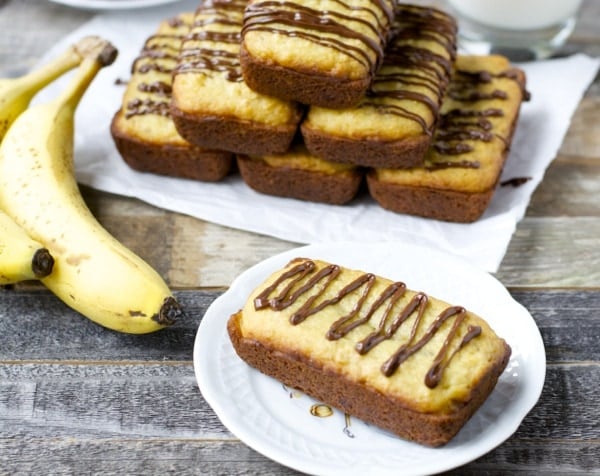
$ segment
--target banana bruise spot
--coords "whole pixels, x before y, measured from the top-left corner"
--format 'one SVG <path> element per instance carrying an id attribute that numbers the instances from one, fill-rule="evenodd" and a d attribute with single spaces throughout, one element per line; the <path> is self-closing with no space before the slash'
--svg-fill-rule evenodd
<path id="1" fill-rule="evenodd" d="M 185 315 L 179 303 L 175 299 L 174 297 L 170 296 L 164 299 L 159 312 L 151 317 L 152 319 L 162 325 L 167 326 L 173 325 L 177 321 Z"/>
<path id="2" fill-rule="evenodd" d="M 34 254 L 32 260 L 32 270 L 36 278 L 42 278 L 46 277 L 50 275 L 53 269 L 54 265 L 54 259 L 48 249 L 44 248 L 39 248 Z"/>

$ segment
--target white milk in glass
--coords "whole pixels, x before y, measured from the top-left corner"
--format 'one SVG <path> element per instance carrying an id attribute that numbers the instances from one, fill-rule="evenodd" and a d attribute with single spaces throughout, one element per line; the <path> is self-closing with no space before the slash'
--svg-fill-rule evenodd
<path id="1" fill-rule="evenodd" d="M 487 53 L 480 48 L 503 50 L 529 50 L 533 58 L 546 57 L 562 45 L 570 35 L 575 25 L 576 15 L 583 0 L 447 0 L 452 12 L 459 19 L 459 32 L 463 45 L 467 50 L 479 47 L 480 51 L 470 51 L 477 53 Z"/>

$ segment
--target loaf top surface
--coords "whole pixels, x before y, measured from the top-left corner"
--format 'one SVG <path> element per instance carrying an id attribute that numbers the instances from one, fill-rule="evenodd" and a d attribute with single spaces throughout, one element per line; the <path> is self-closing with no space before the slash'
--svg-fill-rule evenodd
<path id="1" fill-rule="evenodd" d="M 244 17 L 243 42 L 246 52 L 257 61 L 292 69 L 296 71 L 348 80 L 362 79 L 373 75 L 380 63 L 393 16 L 393 0 L 327 0 L 279 1 L 249 0 Z"/>
<path id="2" fill-rule="evenodd" d="M 120 134 L 148 143 L 176 145 L 186 145 L 187 143 L 178 133 L 172 120 L 169 111 L 172 88 L 171 75 L 177 64 L 177 59 L 181 43 L 184 36 L 189 30 L 193 17 L 193 13 L 185 12 L 173 18 L 161 22 L 155 34 L 147 39 L 142 50 L 132 65 L 131 77 L 124 92 L 121 109 L 115 121 L 115 125 L 118 129 Z"/>
<path id="3" fill-rule="evenodd" d="M 505 57 L 497 55 L 484 56 L 458 56 L 455 65 L 455 72 L 441 110 L 441 119 L 423 167 L 404 170 L 396 169 L 379 169 L 375 171 L 378 180 L 407 186 L 420 186 L 469 192 L 482 192 L 493 188 L 496 184 L 503 166 L 505 157 L 509 149 L 522 101 L 527 98 L 524 73 L 511 65 Z"/>
<path id="4" fill-rule="evenodd" d="M 468 401 L 488 371 L 503 362 L 509 349 L 503 339 L 499 338 L 484 320 L 460 306 L 453 306 L 435 298 L 407 289 L 405 284 L 357 270 L 348 269 L 317 260 L 298 258 L 274 273 L 252 292 L 241 312 L 238 324 L 244 338 L 259 342 L 267 347 L 322 368 L 325 374 L 332 373 L 362 384 L 415 411 L 439 414 L 452 414 Z"/>
<path id="5" fill-rule="evenodd" d="M 321 159 L 311 154 L 306 148 L 303 143 L 296 143 L 285 154 L 271 155 L 267 155 L 259 157 L 250 157 L 254 160 L 261 160 L 272 167 L 279 168 L 300 169 L 312 172 L 326 174 L 330 175 L 355 173 L 357 167 L 353 165 L 333 162 Z"/>
<path id="6" fill-rule="evenodd" d="M 456 23 L 452 17 L 437 9 L 410 5 L 402 5 L 397 8 L 390 39 L 385 50 L 383 63 L 366 95 L 356 107 L 337 110 L 312 106 L 305 122 L 307 126 L 333 136 L 345 136 L 359 140 L 367 138 L 384 141 L 392 141 L 424 134 L 431 135 L 452 71 L 452 67 L 456 54 Z"/>
<path id="7" fill-rule="evenodd" d="M 194 20 L 189 34 L 183 42 L 178 66 L 175 71 L 173 83 L 173 107 L 186 114 L 202 116 L 222 116 L 257 122 L 275 126 L 297 121 L 297 109 L 293 103 L 257 93 L 250 89 L 243 80 L 239 58 L 242 21 L 243 13 L 246 2 L 242 0 L 207 0 L 196 10 Z"/>

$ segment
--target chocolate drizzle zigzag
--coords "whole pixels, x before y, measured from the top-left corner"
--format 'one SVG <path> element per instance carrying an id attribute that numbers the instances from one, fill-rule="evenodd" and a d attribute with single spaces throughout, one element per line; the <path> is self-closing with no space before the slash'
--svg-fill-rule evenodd
<path id="1" fill-rule="evenodd" d="M 372 290 L 377 278 L 373 273 L 363 273 L 336 292 L 329 291 L 333 282 L 340 277 L 341 267 L 333 264 L 319 268 L 313 260 L 304 260 L 285 271 L 270 285 L 263 290 L 254 300 L 254 306 L 257 311 L 268 307 L 274 311 L 281 311 L 296 303 L 301 296 L 306 296 L 306 301 L 289 317 L 290 325 L 300 325 L 309 317 L 343 300 L 348 300 L 352 305 L 351 311 L 333 322 L 324 336 L 330 340 L 337 340 L 347 335 L 353 330 L 368 323 L 376 312 L 383 310 L 376 330 L 355 343 L 355 350 L 363 356 L 380 343 L 393 337 L 396 333 L 411 317 L 415 316 L 408 338 L 381 366 L 381 372 L 388 377 L 392 376 L 406 360 L 430 342 L 446 321 L 455 319 L 424 378 L 427 386 L 433 389 L 440 382 L 443 372 L 456 353 L 482 332 L 480 326 L 469 326 L 460 344 L 451 351 L 451 342 L 455 339 L 467 313 L 462 306 L 448 306 L 431 322 L 426 330 L 417 338 L 428 304 L 428 296 L 424 293 L 416 293 L 409 302 L 398 310 L 398 302 L 405 294 L 407 289 L 405 284 L 401 282 L 392 283 L 376 296 L 371 305 L 366 309 L 367 298 L 371 297 Z"/>

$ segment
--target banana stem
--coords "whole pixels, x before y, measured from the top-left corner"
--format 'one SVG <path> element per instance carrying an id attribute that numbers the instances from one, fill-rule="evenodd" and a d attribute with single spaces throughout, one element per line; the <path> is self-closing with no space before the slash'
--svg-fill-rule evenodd
<path id="1" fill-rule="evenodd" d="M 99 39 L 83 53 L 84 58 L 71 81 L 70 85 L 66 87 L 56 100 L 58 102 L 75 109 L 79 103 L 83 95 L 100 69 L 111 64 L 116 59 L 117 51 L 109 42 Z"/>

